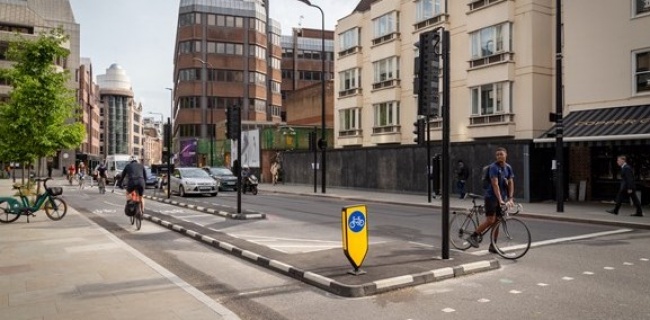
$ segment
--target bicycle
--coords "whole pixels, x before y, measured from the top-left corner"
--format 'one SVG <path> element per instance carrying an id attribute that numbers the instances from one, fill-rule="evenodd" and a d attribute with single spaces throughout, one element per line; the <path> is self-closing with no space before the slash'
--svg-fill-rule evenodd
<path id="1" fill-rule="evenodd" d="M 99 177 L 98 180 L 98 185 L 99 193 L 101 194 L 105 194 L 106 192 L 106 178 L 102 177 Z"/>
<path id="2" fill-rule="evenodd" d="M 479 243 L 488 231 L 491 231 L 490 236 L 491 244 L 499 255 L 504 258 L 514 260 L 522 257 L 529 251 L 531 244 L 531 237 L 529 229 L 524 222 L 513 216 L 519 213 L 524 207 L 517 203 L 513 208 L 502 207 L 502 215 L 497 215 L 497 220 L 479 235 Z M 456 248 L 463 251 L 468 249 L 471 245 L 466 239 L 472 235 L 479 225 L 479 216 L 484 214 L 484 205 L 476 203 L 476 199 L 484 199 L 479 195 L 470 193 L 466 194 L 472 199 L 472 208 L 467 212 L 453 212 L 453 216 L 449 224 L 450 243 Z"/>
<path id="3" fill-rule="evenodd" d="M 131 215 L 129 215 L 129 217 L 131 225 L 135 224 L 136 230 L 140 230 L 141 228 L 142 219 L 143 215 L 142 204 L 142 199 L 141 197 L 136 190 L 134 190 L 129 194 L 131 199 L 127 200 L 133 203 L 134 203 L 134 208 L 135 212 Z M 128 203 L 127 206 L 128 208 Z"/>
<path id="4" fill-rule="evenodd" d="M 40 190 L 40 182 L 43 182 L 45 192 L 41 194 L 37 194 L 34 205 L 30 205 L 28 195 L 23 193 L 23 186 L 18 185 L 14 185 L 13 189 L 18 190 L 20 201 L 13 197 L 0 197 L 0 223 L 10 223 L 15 221 L 22 215 L 26 215 L 28 224 L 30 216 L 36 217 L 34 213 L 42 208 L 50 219 L 56 221 L 60 220 L 67 214 L 67 205 L 65 201 L 57 197 L 63 193 L 62 187 L 47 187 L 47 181 L 52 178 L 37 178 L 33 180 L 39 183 L 37 190 Z"/>

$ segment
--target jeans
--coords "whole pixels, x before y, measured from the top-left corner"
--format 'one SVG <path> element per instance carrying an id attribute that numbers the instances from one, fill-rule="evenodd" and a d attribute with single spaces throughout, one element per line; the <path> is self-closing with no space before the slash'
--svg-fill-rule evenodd
<path id="1" fill-rule="evenodd" d="M 456 187 L 461 199 L 463 199 L 464 198 L 466 194 L 465 187 L 465 180 L 457 180 Z"/>

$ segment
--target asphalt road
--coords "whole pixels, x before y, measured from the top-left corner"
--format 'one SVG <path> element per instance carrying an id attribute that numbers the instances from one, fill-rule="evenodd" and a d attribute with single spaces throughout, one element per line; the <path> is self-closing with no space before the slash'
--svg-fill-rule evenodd
<path id="1" fill-rule="evenodd" d="M 648 288 L 650 273 L 649 232 L 602 226 L 525 219 L 537 244 L 524 258 L 514 262 L 501 259 L 501 270 L 399 290 L 379 295 L 354 299 L 341 298 L 230 256 L 169 230 L 145 221 L 142 230 L 136 232 L 122 213 L 124 196 L 115 194 L 98 195 L 96 189 L 87 189 L 80 192 L 65 192 L 68 203 L 140 251 L 224 305 L 244 319 L 464 319 L 479 317 L 501 319 L 649 319 L 650 315 Z M 268 213 L 268 219 L 244 221 L 227 219 L 147 200 L 147 209 L 158 214 L 168 214 L 285 252 L 306 252 L 340 246 L 340 211 L 342 206 L 353 204 L 343 201 L 275 194 L 245 195 L 243 207 Z M 440 214 L 425 208 L 368 203 L 371 242 L 403 239 L 440 245 Z M 227 206 L 236 205 L 235 193 L 221 192 L 217 198 L 199 197 L 185 198 L 186 202 L 215 202 Z M 475 250 L 476 254 L 484 254 L 483 250 Z"/>

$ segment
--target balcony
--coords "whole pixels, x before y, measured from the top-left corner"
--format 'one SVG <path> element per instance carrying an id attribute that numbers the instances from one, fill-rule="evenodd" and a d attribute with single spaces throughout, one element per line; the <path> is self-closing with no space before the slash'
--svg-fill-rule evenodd
<path id="1" fill-rule="evenodd" d="M 513 53 L 509 52 L 503 52 L 488 56 L 475 59 L 469 61 L 469 69 L 473 69 L 499 63 L 513 61 Z"/>
<path id="2" fill-rule="evenodd" d="M 374 46 L 389 42 L 393 40 L 398 38 L 399 34 L 400 33 L 394 32 L 393 32 L 377 38 L 374 38 L 372 41 L 373 46 Z"/>
<path id="3" fill-rule="evenodd" d="M 422 29 L 440 24 L 446 20 L 446 15 L 444 14 L 440 14 L 425 20 L 418 22 L 414 24 L 414 31 L 418 31 Z"/>
<path id="4" fill-rule="evenodd" d="M 338 52 L 338 58 L 342 58 L 343 57 L 361 52 L 361 46 L 355 46 Z"/>
<path id="5" fill-rule="evenodd" d="M 396 87 L 400 84 L 400 80 L 398 79 L 389 79 L 391 80 L 387 80 L 379 82 L 373 83 L 373 90 L 378 90 L 388 88 Z"/>
<path id="6" fill-rule="evenodd" d="M 478 0 L 476 1 L 472 1 L 468 4 L 469 8 L 469 12 L 475 11 L 489 6 L 494 4 L 497 3 L 505 1 L 506 0 Z"/>
<path id="7" fill-rule="evenodd" d="M 353 96 L 361 94 L 361 88 L 353 88 L 349 89 L 341 91 L 338 92 L 338 99 L 343 98 L 351 96 Z"/>

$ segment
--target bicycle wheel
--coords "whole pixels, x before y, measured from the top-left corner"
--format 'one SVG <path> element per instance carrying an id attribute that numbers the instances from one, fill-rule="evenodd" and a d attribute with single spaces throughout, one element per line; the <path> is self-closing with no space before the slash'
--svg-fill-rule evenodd
<path id="1" fill-rule="evenodd" d="M 462 213 L 455 213 L 451 220 L 449 224 L 449 234 L 451 245 L 460 250 L 464 250 L 468 249 L 471 245 L 466 239 L 476 230 L 477 226 L 475 221 L 471 217 L 468 213 L 460 212 Z"/>
<path id="2" fill-rule="evenodd" d="M 141 209 L 138 205 L 138 207 L 136 210 L 136 214 L 134 215 L 135 219 L 135 222 L 136 230 L 140 230 L 141 229 L 142 217 L 143 214 Z"/>
<path id="3" fill-rule="evenodd" d="M 11 212 L 9 203 L 7 202 L 3 202 L 1 203 L 0 204 L 0 223 L 10 223 L 16 221 L 20 216 L 19 214 L 13 213 Z"/>
<path id="4" fill-rule="evenodd" d="M 62 219 L 66 215 L 67 211 L 67 206 L 66 202 L 62 199 L 58 198 L 51 198 L 51 202 L 50 200 L 45 201 L 44 209 L 47 216 L 52 220 L 57 221 Z M 53 206 L 52 201 L 54 204 Z"/>
<path id="5" fill-rule="evenodd" d="M 531 236 L 529 230 L 524 222 L 516 218 L 512 218 L 508 217 L 501 220 L 498 224 L 494 226 L 491 232 L 491 240 L 494 247 L 499 255 L 506 259 L 517 259 L 523 257 L 529 249 L 531 244 Z"/>

